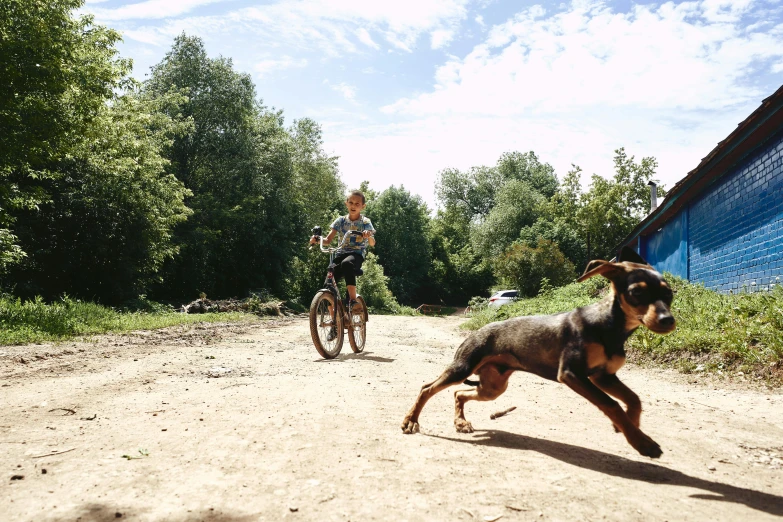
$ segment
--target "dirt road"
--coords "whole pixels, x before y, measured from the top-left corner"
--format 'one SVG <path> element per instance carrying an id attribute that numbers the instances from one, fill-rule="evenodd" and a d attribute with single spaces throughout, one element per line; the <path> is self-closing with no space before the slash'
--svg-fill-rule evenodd
<path id="1" fill-rule="evenodd" d="M 493 403 L 469 403 L 466 415 L 477 431 L 470 435 L 454 431 L 452 394 L 446 391 L 432 399 L 422 414 L 420 435 L 402 435 L 399 425 L 423 383 L 435 378 L 451 359 L 464 334 L 457 329 L 459 318 L 385 317 L 371 316 L 366 353 L 354 356 L 347 345 L 338 360 L 322 361 L 312 346 L 306 321 L 300 318 L 246 325 L 186 327 L 162 332 L 103 337 L 87 342 L 0 348 L 0 470 L 0 521 L 100 520 L 231 521 L 385 521 L 600 520 L 637 521 L 774 520 L 783 515 L 783 396 L 675 374 L 627 366 L 619 374 L 644 403 L 643 427 L 665 450 L 659 461 L 638 456 L 597 409 L 561 385 L 526 374 L 515 374 L 507 392 Z M 517 410 L 493 421 L 489 414 L 515 405 Z"/>

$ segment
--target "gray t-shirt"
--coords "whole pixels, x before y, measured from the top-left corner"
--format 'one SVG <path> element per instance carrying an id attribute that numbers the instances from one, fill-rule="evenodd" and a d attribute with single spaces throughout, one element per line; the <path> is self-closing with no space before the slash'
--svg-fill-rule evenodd
<path id="1" fill-rule="evenodd" d="M 343 237 L 352 230 L 374 232 L 375 230 L 369 218 L 365 217 L 364 215 L 360 215 L 359 219 L 352 221 L 347 215 L 338 217 L 331 225 L 331 228 L 339 233 L 338 243 L 343 245 L 336 251 L 337 254 L 352 253 L 360 252 L 362 257 L 366 257 L 366 251 L 368 244 L 367 239 L 357 235 L 349 234 L 344 244 L 342 244 Z"/>

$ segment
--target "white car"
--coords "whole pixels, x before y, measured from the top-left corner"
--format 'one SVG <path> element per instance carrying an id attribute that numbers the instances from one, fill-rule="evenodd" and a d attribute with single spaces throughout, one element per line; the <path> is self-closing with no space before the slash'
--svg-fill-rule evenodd
<path id="1" fill-rule="evenodd" d="M 489 300 L 488 306 L 493 307 L 499 307 L 506 304 L 516 301 L 520 293 L 516 290 L 501 290 L 492 295 Z"/>

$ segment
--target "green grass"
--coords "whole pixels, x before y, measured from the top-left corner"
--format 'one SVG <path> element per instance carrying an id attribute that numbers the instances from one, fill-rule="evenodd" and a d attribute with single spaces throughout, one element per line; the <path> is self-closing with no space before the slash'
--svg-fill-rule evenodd
<path id="1" fill-rule="evenodd" d="M 777 285 L 771 292 L 720 294 L 667 274 L 667 278 L 676 293 L 671 310 L 677 320 L 677 330 L 665 336 L 657 335 L 641 327 L 629 339 L 627 345 L 630 360 L 653 363 L 678 369 L 686 373 L 698 371 L 727 372 L 742 372 L 776 384 L 783 384 L 783 287 Z M 474 330 L 490 322 L 523 315 L 547 314 L 565 311 L 597 301 L 608 292 L 607 284 L 601 277 L 551 290 L 536 298 L 524 299 L 498 309 L 484 308 L 474 312 L 464 327 Z"/>
<path id="2" fill-rule="evenodd" d="M 0 296 L 0 345 L 24 344 L 51 341 L 62 341 L 76 337 L 113 332 L 157 329 L 175 325 L 202 322 L 222 322 L 249 319 L 251 315 L 243 313 L 184 314 L 174 312 L 162 305 L 150 305 L 146 307 L 149 311 L 120 311 L 93 303 L 83 302 L 66 297 L 56 302 L 48 304 L 39 299 L 24 302 L 8 296 Z"/>

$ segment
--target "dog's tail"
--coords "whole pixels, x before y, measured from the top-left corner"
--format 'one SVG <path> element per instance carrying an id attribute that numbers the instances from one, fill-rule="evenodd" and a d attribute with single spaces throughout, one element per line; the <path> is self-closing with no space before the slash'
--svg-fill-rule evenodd
<path id="1" fill-rule="evenodd" d="M 463 384 L 464 384 L 472 386 L 479 386 L 479 381 L 475 381 L 467 379 L 466 378 L 463 382 Z"/>

